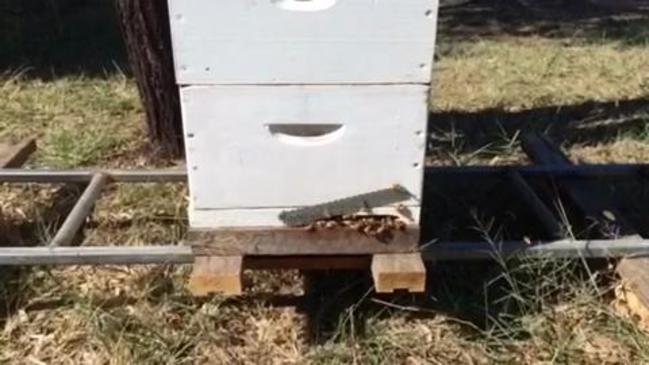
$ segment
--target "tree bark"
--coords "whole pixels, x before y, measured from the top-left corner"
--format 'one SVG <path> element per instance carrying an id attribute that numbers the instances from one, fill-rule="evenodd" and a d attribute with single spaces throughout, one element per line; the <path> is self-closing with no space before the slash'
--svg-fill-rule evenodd
<path id="1" fill-rule="evenodd" d="M 132 73 L 136 80 L 146 115 L 149 139 L 161 154 L 172 157 L 179 157 L 183 155 L 183 137 L 179 97 L 174 71 L 167 3 L 165 0 L 115 0 L 120 25 L 125 42 Z"/>

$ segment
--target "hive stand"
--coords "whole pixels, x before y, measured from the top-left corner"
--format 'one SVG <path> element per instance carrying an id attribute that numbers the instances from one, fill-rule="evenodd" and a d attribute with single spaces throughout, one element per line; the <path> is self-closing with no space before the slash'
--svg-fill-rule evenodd
<path id="1" fill-rule="evenodd" d="M 382 240 L 351 230 L 325 230 L 318 232 L 312 232 L 304 228 L 228 229 L 189 232 L 189 243 L 197 257 L 194 263 L 194 270 L 190 280 L 189 287 L 193 294 L 200 296 L 216 293 L 228 295 L 239 295 L 242 291 L 242 271 L 247 268 L 287 268 L 305 270 L 359 269 L 371 270 L 377 292 L 390 293 L 396 290 L 404 290 L 412 292 L 424 292 L 426 273 L 421 254 L 417 252 L 419 244 L 419 227 L 412 226 L 403 231 L 395 231 L 390 240 Z"/>
<path id="2" fill-rule="evenodd" d="M 382 1 L 296 0 L 266 1 L 236 0 L 169 0 L 169 12 L 176 76 L 182 105 L 190 191 L 189 224 L 192 230 L 188 242 L 196 255 L 207 257 L 196 259 L 190 286 L 196 295 L 217 292 L 240 294 L 242 272 L 251 260 L 282 261 L 297 269 L 328 269 L 349 255 L 363 269 L 372 270 L 378 291 L 408 290 L 423 291 L 426 271 L 418 251 L 420 217 L 427 136 L 428 106 L 433 68 L 439 2 L 435 0 Z M 380 239 L 346 227 L 315 231 L 288 227 L 279 217 L 282 212 L 331 202 L 395 186 L 402 186 L 410 195 L 398 204 L 374 204 L 372 216 L 397 216 L 412 227 Z"/>

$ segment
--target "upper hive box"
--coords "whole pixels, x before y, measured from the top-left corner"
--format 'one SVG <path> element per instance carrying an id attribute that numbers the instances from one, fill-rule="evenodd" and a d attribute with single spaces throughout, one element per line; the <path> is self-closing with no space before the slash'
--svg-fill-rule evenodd
<path id="1" fill-rule="evenodd" d="M 437 0 L 169 0 L 176 75 L 179 85 L 217 84 L 347 84 L 430 83 L 437 17 Z"/>

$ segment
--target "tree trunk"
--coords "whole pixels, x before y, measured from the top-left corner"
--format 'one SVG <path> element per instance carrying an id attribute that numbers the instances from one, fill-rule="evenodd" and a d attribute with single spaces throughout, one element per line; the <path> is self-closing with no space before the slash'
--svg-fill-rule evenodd
<path id="1" fill-rule="evenodd" d="M 165 0 L 115 0 L 118 16 L 132 71 L 135 77 L 146 114 L 149 138 L 162 154 L 173 157 L 180 157 L 183 153 L 183 138 L 179 97 L 174 71 L 167 3 Z"/>

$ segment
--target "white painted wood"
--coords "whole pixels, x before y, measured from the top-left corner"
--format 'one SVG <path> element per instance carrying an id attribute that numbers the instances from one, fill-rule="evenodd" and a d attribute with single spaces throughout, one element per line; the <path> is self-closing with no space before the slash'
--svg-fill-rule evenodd
<path id="1" fill-rule="evenodd" d="M 169 0 L 171 27 L 178 84 L 259 84 L 398 83 L 426 83 L 430 82 L 437 23 L 438 0 Z"/>
<path id="2" fill-rule="evenodd" d="M 400 184 L 414 195 L 409 206 L 418 206 L 421 196 L 426 139 L 428 86 L 418 85 L 348 86 L 322 86 L 198 86 L 181 88 L 181 94 L 192 206 L 197 210 L 208 210 L 232 208 L 285 208 L 306 206 L 381 189 Z"/>
<path id="3" fill-rule="evenodd" d="M 230 228 L 253 227 L 279 227 L 285 224 L 278 219 L 279 214 L 285 209 L 273 208 L 247 209 L 243 208 L 239 209 L 214 209 L 210 210 L 200 209 L 195 209 L 190 206 L 189 213 L 189 220 L 190 226 L 194 229 Z M 419 224 L 421 210 L 419 206 L 408 207 L 408 215 L 407 217 L 402 214 L 402 210 L 398 210 L 394 207 L 386 207 L 374 209 L 373 213 L 381 215 L 391 215 L 400 217 L 405 222 L 411 224 Z"/>

